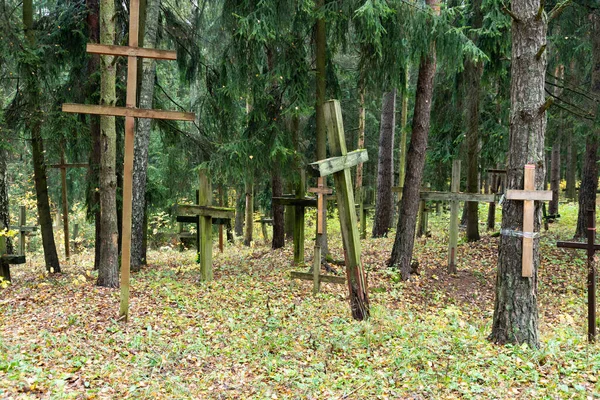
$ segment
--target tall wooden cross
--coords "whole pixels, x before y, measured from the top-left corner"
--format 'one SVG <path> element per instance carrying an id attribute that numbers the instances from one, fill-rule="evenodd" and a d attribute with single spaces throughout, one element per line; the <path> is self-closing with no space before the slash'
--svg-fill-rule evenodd
<path id="1" fill-rule="evenodd" d="M 524 201 L 523 214 L 523 225 L 521 234 L 523 238 L 522 245 L 522 277 L 533 277 L 533 245 L 535 208 L 534 201 L 548 201 L 552 199 L 552 191 L 541 191 L 535 190 L 535 164 L 527 164 L 524 168 L 524 190 L 516 190 L 512 189 L 506 191 L 506 200 L 520 200 Z"/>
<path id="2" fill-rule="evenodd" d="M 212 191 L 210 182 L 204 170 L 201 170 L 199 174 L 200 185 L 198 205 L 182 205 L 178 206 L 178 213 L 183 216 L 190 216 L 199 217 L 200 221 L 198 232 L 198 253 L 200 264 L 200 279 L 204 281 L 209 281 L 213 279 L 212 260 L 212 224 L 214 218 L 230 219 L 234 217 L 235 209 L 222 207 L 215 207 L 211 206 L 212 200 Z"/>
<path id="3" fill-rule="evenodd" d="M 11 281 L 10 270 L 10 264 L 25 264 L 26 260 L 24 255 L 13 255 L 5 254 L 7 250 L 6 236 L 1 235 L 0 238 L 0 278 L 1 278 L 10 282 Z"/>
<path id="4" fill-rule="evenodd" d="M 10 230 L 15 230 L 19 232 L 19 250 L 18 255 L 25 255 L 25 238 L 29 232 L 33 232 L 37 231 L 37 226 L 26 226 L 26 206 L 20 206 L 20 214 L 19 225 L 10 226 Z"/>
<path id="5" fill-rule="evenodd" d="M 595 252 L 600 250 L 600 244 L 595 244 L 596 227 L 595 220 L 595 212 L 591 209 L 588 214 L 587 243 L 560 241 L 557 242 L 557 247 L 564 248 L 579 249 L 583 249 L 587 250 L 587 261 L 588 273 L 587 277 L 588 299 L 588 342 L 595 342 L 596 332 L 596 277 Z"/>
<path id="6" fill-rule="evenodd" d="M 129 46 L 120 46 L 97 44 L 88 44 L 86 49 L 89 53 L 128 57 L 126 101 L 126 107 L 120 107 L 101 105 L 63 104 L 63 112 L 125 117 L 125 139 L 123 185 L 123 218 L 122 241 L 121 270 L 121 291 L 120 320 L 127 322 L 129 312 L 131 240 L 132 184 L 135 122 L 135 118 L 145 118 L 175 120 L 194 121 L 195 117 L 194 113 L 190 113 L 137 108 L 137 57 L 171 60 L 176 60 L 176 51 L 170 51 L 138 47 L 139 25 L 139 0 L 130 0 L 129 35 Z"/>
<path id="7" fill-rule="evenodd" d="M 330 153 L 333 157 L 310 164 L 321 177 L 333 174 L 335 183 L 340 223 L 345 254 L 347 282 L 350 294 L 351 311 L 354 318 L 358 320 L 368 319 L 369 315 L 369 308 L 367 284 L 360 256 L 361 251 L 354 197 L 350 168 L 360 163 L 368 160 L 367 150 L 363 149 L 348 153 L 346 147 L 341 108 L 338 100 L 330 100 L 323 104 L 327 129 Z"/>
<path id="8" fill-rule="evenodd" d="M 62 205 L 63 223 L 64 242 L 65 250 L 65 256 L 67 260 L 70 259 L 70 250 L 69 227 L 69 220 L 68 215 L 69 211 L 67 189 L 67 184 L 66 177 L 68 168 L 86 168 L 90 165 L 86 163 L 74 163 L 68 164 L 65 162 L 64 149 L 65 148 L 61 147 L 61 155 L 60 164 L 51 164 L 50 168 L 57 168 L 61 170 Z"/>
<path id="9" fill-rule="evenodd" d="M 323 211 L 325 207 L 325 195 L 331 194 L 333 193 L 332 189 L 325 187 L 324 182 L 324 177 L 321 176 L 317 178 L 317 187 L 308 189 L 309 192 L 317 194 L 317 233 L 321 235 L 324 231 L 324 227 L 325 221 L 322 220 Z"/>

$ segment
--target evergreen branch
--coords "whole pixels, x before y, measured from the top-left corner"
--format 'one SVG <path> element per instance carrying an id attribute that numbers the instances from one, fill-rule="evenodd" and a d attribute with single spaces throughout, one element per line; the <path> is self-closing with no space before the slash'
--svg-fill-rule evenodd
<path id="1" fill-rule="evenodd" d="M 569 87 L 565 85 L 560 85 L 546 80 L 546 82 L 545 83 L 558 88 L 561 89 L 569 91 L 580 95 L 589 100 L 597 103 L 600 102 L 600 100 L 591 93 L 582 91 L 575 89 Z"/>
<path id="2" fill-rule="evenodd" d="M 548 21 L 549 22 L 556 18 L 560 16 L 565 9 L 570 5 L 572 0 L 565 0 L 562 2 L 560 2 L 556 4 L 554 8 L 550 11 Z"/>
<path id="3" fill-rule="evenodd" d="M 563 106 L 558 103 L 554 102 L 556 103 L 552 104 L 560 109 L 565 111 L 569 113 L 578 117 L 592 121 L 595 121 L 595 117 L 590 116 L 579 113 L 573 110 L 568 109 L 568 108 Z"/>
<path id="4" fill-rule="evenodd" d="M 172 98 L 158 82 L 158 78 L 155 84 L 162 92 L 175 106 L 179 108 L 183 111 L 187 111 L 187 110 Z M 201 131 L 200 127 L 197 125 L 195 120 L 191 122 L 193 123 L 193 125 L 199 130 L 197 131 Z"/>
<path id="5" fill-rule="evenodd" d="M 583 118 L 589 119 L 591 120 L 595 120 L 594 114 L 592 112 L 585 110 L 578 106 L 563 99 L 558 96 L 555 95 L 545 88 L 545 92 L 551 96 L 553 98 L 579 111 L 579 113 L 577 113 L 571 110 L 566 110 Z M 564 107 L 560 107 L 558 103 L 553 103 L 561 108 L 565 109 Z"/>
<path id="6" fill-rule="evenodd" d="M 506 14 L 510 16 L 515 22 L 521 22 L 521 19 L 503 4 L 502 7 L 502 11 Z"/>

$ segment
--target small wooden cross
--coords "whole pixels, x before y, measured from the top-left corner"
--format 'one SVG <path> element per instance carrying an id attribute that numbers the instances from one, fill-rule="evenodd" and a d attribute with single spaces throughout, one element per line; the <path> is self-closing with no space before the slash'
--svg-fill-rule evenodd
<path id="1" fill-rule="evenodd" d="M 204 170 L 201 170 L 199 174 L 200 185 L 198 205 L 178 205 L 178 213 L 182 216 L 191 216 L 199 218 L 199 227 L 197 231 L 198 239 L 198 255 L 200 263 L 200 279 L 204 281 L 209 281 L 213 279 L 212 260 L 212 224 L 214 218 L 229 219 L 234 218 L 235 208 L 215 207 L 211 206 L 212 200 L 212 191 L 210 182 Z"/>
<path id="2" fill-rule="evenodd" d="M 366 279 L 361 259 L 361 251 L 354 197 L 350 168 L 360 163 L 368 161 L 368 155 L 365 149 L 347 152 L 345 138 L 341 108 L 339 101 L 331 100 L 323 104 L 330 152 L 333 157 L 310 164 L 317 174 L 322 177 L 333 174 L 335 183 L 338 209 L 346 262 L 346 271 L 352 315 L 357 320 L 367 319 L 370 315 Z"/>
<path id="3" fill-rule="evenodd" d="M 524 190 L 516 190 L 512 189 L 506 191 L 506 200 L 520 200 L 524 201 L 523 214 L 523 222 L 522 233 L 523 237 L 522 254 L 522 277 L 533 277 L 533 244 L 535 207 L 534 206 L 534 201 L 548 201 L 552 199 L 552 191 L 541 191 L 535 190 L 535 164 L 527 164 L 524 168 Z"/>
<path id="4" fill-rule="evenodd" d="M 128 60 L 127 72 L 126 107 L 119 107 L 100 105 L 72 104 L 63 104 L 63 112 L 125 117 L 125 139 L 123 185 L 123 213 L 121 268 L 121 291 L 120 320 L 127 322 L 129 313 L 131 248 L 132 188 L 135 124 L 135 118 L 145 118 L 190 121 L 195 121 L 195 113 L 142 109 L 137 108 L 137 57 L 172 60 L 176 60 L 176 51 L 171 51 L 142 48 L 138 47 L 139 27 L 139 0 L 130 0 L 129 33 L 129 46 L 121 46 L 98 44 L 87 44 L 88 53 L 118 56 L 127 56 Z"/>
<path id="5" fill-rule="evenodd" d="M 24 264 L 26 261 L 24 255 L 11 255 L 5 254 L 7 250 L 6 240 L 6 236 L 0 236 L 0 278 L 1 278 L 10 282 L 11 281 L 10 270 L 10 264 Z"/>
<path id="6" fill-rule="evenodd" d="M 325 187 L 324 181 L 324 177 L 320 176 L 317 180 L 317 188 L 309 188 L 307 192 L 316 193 L 317 195 L 317 233 L 321 235 L 324 231 L 324 225 L 325 221 L 322 220 L 323 211 L 325 207 L 325 195 L 331 194 L 333 193 L 332 189 Z"/>
<path id="7" fill-rule="evenodd" d="M 19 232 L 19 255 L 25 255 L 25 238 L 28 233 L 37 231 L 37 226 L 26 226 L 26 206 L 20 206 L 20 214 L 19 225 L 14 226 L 10 226 L 10 230 L 14 230 Z"/>
<path id="8" fill-rule="evenodd" d="M 583 249 L 587 250 L 587 259 L 588 273 L 587 277 L 588 299 L 588 342 L 595 342 L 596 332 L 596 279 L 595 252 L 600 250 L 600 244 L 595 244 L 596 227 L 595 220 L 595 212 L 591 209 L 588 214 L 587 243 L 564 241 L 557 241 L 557 247 L 562 248 L 579 249 Z"/>
<path id="9" fill-rule="evenodd" d="M 75 163 L 69 164 L 65 162 L 64 150 L 61 146 L 61 157 L 60 164 L 51 164 L 50 167 L 60 169 L 61 171 L 62 204 L 63 222 L 64 243 L 65 249 L 65 256 L 68 261 L 70 258 L 70 250 L 69 227 L 69 220 L 68 216 L 69 210 L 68 204 L 67 185 L 66 176 L 68 168 L 88 168 L 90 164 L 84 163 Z"/>

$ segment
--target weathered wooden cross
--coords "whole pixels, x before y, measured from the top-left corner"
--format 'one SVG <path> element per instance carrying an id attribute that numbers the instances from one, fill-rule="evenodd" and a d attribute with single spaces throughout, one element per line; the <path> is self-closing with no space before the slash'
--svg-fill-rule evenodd
<path id="1" fill-rule="evenodd" d="M 588 273 L 587 277 L 588 299 L 588 342 L 595 342 L 596 332 L 596 273 L 595 252 L 600 250 L 600 244 L 595 244 L 596 229 L 595 218 L 595 212 L 591 209 L 588 213 L 587 243 L 563 241 L 558 241 L 557 246 L 561 248 L 582 249 L 587 250 L 587 261 Z"/>
<path id="2" fill-rule="evenodd" d="M 345 255 L 347 281 L 349 290 L 352 315 L 356 320 L 363 320 L 369 318 L 369 308 L 367 284 L 360 256 L 361 251 L 354 197 L 350 168 L 360 163 L 368 160 L 367 149 L 358 150 L 347 153 L 340 102 L 336 100 L 330 100 L 323 104 L 331 157 L 311 164 L 321 177 L 333 174 L 335 183 L 338 209 Z"/>
<path id="3" fill-rule="evenodd" d="M 178 236 L 180 240 L 183 239 L 195 237 L 197 246 L 198 254 L 200 254 L 199 246 L 200 240 L 200 215 L 178 215 L 175 220 L 180 223 L 190 223 L 196 225 L 196 234 L 194 235 L 181 229 Z M 222 226 L 230 223 L 231 219 L 229 218 L 218 218 L 214 217 L 216 218 L 212 218 L 212 224 L 219 226 L 219 250 L 222 254 L 224 250 L 223 233 Z M 200 190 L 196 190 L 196 205 L 200 205 Z M 200 262 L 200 255 L 198 258 L 198 262 Z"/>
<path id="4" fill-rule="evenodd" d="M 305 197 L 305 173 L 302 169 L 300 172 L 300 180 L 297 185 L 295 195 L 280 197 L 272 197 L 272 203 L 285 206 L 292 206 L 295 208 L 294 217 L 294 232 L 293 236 L 294 258 L 294 265 L 304 265 L 304 243 L 305 239 L 304 235 L 305 221 L 305 207 L 317 207 L 317 199 Z"/>
<path id="5" fill-rule="evenodd" d="M 75 163 L 67 164 L 65 161 L 64 150 L 61 146 L 61 155 L 60 164 L 51 164 L 50 167 L 60 169 L 61 171 L 62 204 L 63 224 L 64 241 L 65 251 L 65 256 L 67 260 L 70 258 L 70 249 L 69 226 L 69 216 L 68 218 L 69 211 L 67 189 L 67 181 L 66 177 L 68 168 L 86 168 L 90 165 L 86 163 Z"/>
<path id="6" fill-rule="evenodd" d="M 176 51 L 170 51 L 138 47 L 139 27 L 139 0 L 130 0 L 129 33 L 129 46 L 121 46 L 97 44 L 87 44 L 87 52 L 97 54 L 128 57 L 126 100 L 126 107 L 121 107 L 101 105 L 63 104 L 63 112 L 125 117 L 125 139 L 123 185 L 123 218 L 121 268 L 121 291 L 120 320 L 127 322 L 129 313 L 130 281 L 131 238 L 132 188 L 133 158 L 134 148 L 135 118 L 145 118 L 190 121 L 195 119 L 194 113 L 190 113 L 137 108 L 137 75 L 138 57 L 170 60 L 176 60 Z"/>
<path id="7" fill-rule="evenodd" d="M 25 255 L 10 255 L 6 254 L 7 249 L 6 240 L 6 236 L 1 235 L 0 238 L 0 278 L 1 278 L 10 282 L 11 281 L 10 270 L 10 264 L 23 264 L 26 262 Z"/>
<path id="8" fill-rule="evenodd" d="M 317 178 L 317 188 L 309 188 L 308 191 L 309 192 L 317 194 L 317 233 L 321 235 L 324 231 L 324 225 L 327 221 L 323 221 L 322 217 L 325 206 L 325 195 L 332 194 L 333 190 L 324 186 L 324 178 L 321 176 Z"/>
<path id="9" fill-rule="evenodd" d="M 493 194 L 464 193 L 460 192 L 460 178 L 461 160 L 454 160 L 452 170 L 451 192 L 420 191 L 420 199 L 424 201 L 445 201 L 450 202 L 451 206 L 450 224 L 449 231 L 448 260 L 448 269 L 449 273 L 457 273 L 456 261 L 456 257 L 459 227 L 459 215 L 458 217 L 459 204 L 466 201 L 489 202 L 493 203 L 499 199 Z"/>
<path id="10" fill-rule="evenodd" d="M 20 206 L 20 214 L 19 225 L 10 226 L 10 230 L 14 230 L 19 232 L 19 248 L 18 255 L 25 255 L 25 239 L 28 233 L 37 231 L 37 226 L 26 226 L 26 206 Z"/>
<path id="11" fill-rule="evenodd" d="M 273 225 L 273 218 L 269 218 L 268 216 L 264 215 L 263 215 L 258 219 L 254 221 L 257 222 L 261 224 L 261 231 L 263 238 L 265 242 L 268 242 L 268 240 L 267 225 Z"/>
<path id="12" fill-rule="evenodd" d="M 535 190 L 535 164 L 526 164 L 524 168 L 524 190 L 516 190 L 512 189 L 506 191 L 506 200 L 520 200 L 524 201 L 523 212 L 523 225 L 521 235 L 523 239 L 522 244 L 522 277 L 533 277 L 533 246 L 535 210 L 534 201 L 550 201 L 552 198 L 552 191 L 541 191 Z"/>
<path id="13" fill-rule="evenodd" d="M 236 210 L 232 208 L 218 207 L 211 206 L 212 200 L 212 191 L 210 182 L 204 170 L 200 170 L 199 175 L 200 187 L 198 201 L 198 205 L 178 205 L 178 213 L 182 216 L 191 216 L 199 219 L 198 240 L 198 245 L 197 249 L 200 262 L 200 279 L 203 281 L 209 281 L 213 280 L 212 258 L 212 248 L 213 244 L 212 235 L 212 230 L 213 218 L 232 219 Z"/>

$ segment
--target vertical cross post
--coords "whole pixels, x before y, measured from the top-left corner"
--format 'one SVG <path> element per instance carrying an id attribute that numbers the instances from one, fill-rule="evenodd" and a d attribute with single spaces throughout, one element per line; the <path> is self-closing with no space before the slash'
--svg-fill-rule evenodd
<path id="1" fill-rule="evenodd" d="M 201 280 L 205 281 L 209 281 L 213 279 L 212 262 L 212 218 L 209 214 L 208 216 L 200 216 L 200 239 L 198 248 L 200 259 L 200 270 Z M 210 206 L 212 202 L 212 190 L 210 181 L 206 174 L 206 170 L 201 169 L 199 172 L 199 181 L 200 185 L 198 206 Z"/>
<path id="2" fill-rule="evenodd" d="M 450 223 L 449 234 L 448 261 L 448 269 L 449 273 L 454 274 L 457 272 L 456 260 L 456 256 L 458 237 L 458 227 L 459 223 L 458 216 L 458 210 L 459 206 L 458 201 L 452 201 L 451 204 Z M 459 192 L 460 186 L 460 182 L 461 160 L 453 160 L 452 173 L 451 192 L 455 193 Z"/>
<path id="3" fill-rule="evenodd" d="M 321 257 L 321 247 L 317 245 L 314 247 L 313 270 L 313 295 L 319 293 L 320 289 L 320 279 Z"/>
<path id="4" fill-rule="evenodd" d="M 69 226 L 69 206 L 68 202 L 67 179 L 67 168 L 78 168 L 80 167 L 87 168 L 89 164 L 85 163 L 67 164 L 65 160 L 64 147 L 61 146 L 61 151 L 60 164 L 53 164 L 49 167 L 60 169 L 61 177 L 62 203 L 63 232 L 64 236 L 65 258 L 70 260 L 70 249 Z"/>
<path id="5" fill-rule="evenodd" d="M 533 277 L 533 247 L 534 225 L 535 209 L 534 200 L 544 201 L 548 201 L 552 199 L 552 191 L 535 191 L 535 164 L 527 164 L 524 168 L 524 190 L 507 190 L 506 195 L 506 199 L 511 200 L 520 200 L 524 201 L 523 214 L 523 221 L 522 234 L 523 238 L 522 245 L 522 277 Z"/>
<path id="6" fill-rule="evenodd" d="M 17 230 L 19 233 L 19 255 L 25 255 L 25 240 L 28 232 L 35 232 L 38 228 L 35 226 L 26 226 L 26 206 L 20 206 L 19 225 L 14 226 L 10 226 L 10 230 Z"/>
<path id="7" fill-rule="evenodd" d="M 325 177 L 317 177 L 317 188 L 309 188 L 308 191 L 317 194 L 317 233 L 321 235 L 324 231 L 324 226 L 325 222 L 322 218 L 323 212 L 324 207 L 325 209 L 325 195 L 333 193 L 332 189 L 325 187 L 324 182 Z"/>
<path id="8" fill-rule="evenodd" d="M 562 248 L 583 249 L 587 250 L 587 270 L 588 306 L 588 342 L 594 342 L 596 337 L 596 308 L 597 304 L 596 297 L 596 274 L 595 252 L 600 250 L 600 245 L 595 243 L 596 230 L 595 215 L 594 210 L 589 210 L 587 215 L 588 219 L 587 238 L 587 243 L 563 241 L 557 242 L 557 247 Z"/>

